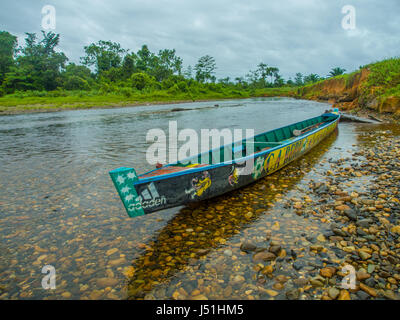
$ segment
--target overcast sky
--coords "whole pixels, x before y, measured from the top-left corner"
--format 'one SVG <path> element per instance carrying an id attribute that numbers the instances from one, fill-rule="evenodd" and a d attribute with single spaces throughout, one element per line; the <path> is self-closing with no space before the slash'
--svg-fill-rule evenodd
<path id="1" fill-rule="evenodd" d="M 23 44 L 24 32 L 40 32 L 42 20 L 41 8 L 48 3 L 56 8 L 56 32 L 61 34 L 60 49 L 64 51 L 72 62 L 79 62 L 79 57 L 84 55 L 83 46 L 99 40 L 111 40 L 119 43 L 125 48 L 136 52 L 143 44 L 147 44 L 153 53 L 165 48 L 175 48 L 179 56 L 183 58 L 185 66 L 194 65 L 200 56 L 208 54 L 214 57 L 217 63 L 217 78 L 244 76 L 250 69 L 254 70 L 259 62 L 278 67 L 285 78 L 292 77 L 297 71 L 304 74 L 317 73 L 322 76 L 326 76 L 332 67 L 340 66 L 352 72 L 361 65 L 385 58 L 400 55 L 400 0 L 257 0 L 72 0 L 54 1 L 28 0 L 0 0 L 0 30 L 5 30 L 19 37 L 19 44 Z M 342 8 L 346 5 L 353 5 L 356 10 L 356 30 L 346 30 L 342 29 Z"/>

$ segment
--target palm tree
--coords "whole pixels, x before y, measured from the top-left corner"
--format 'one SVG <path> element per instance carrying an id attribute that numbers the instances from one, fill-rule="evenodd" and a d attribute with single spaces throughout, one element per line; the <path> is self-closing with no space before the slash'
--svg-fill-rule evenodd
<path id="1" fill-rule="evenodd" d="M 330 72 L 328 76 L 329 77 L 333 77 L 344 74 L 346 70 L 339 67 L 335 67 L 337 68 L 333 68 Z"/>
<path id="2" fill-rule="evenodd" d="M 314 83 L 319 81 L 320 80 L 322 79 L 318 76 L 320 75 L 315 74 L 311 74 L 305 77 L 304 78 L 304 84 Z"/>

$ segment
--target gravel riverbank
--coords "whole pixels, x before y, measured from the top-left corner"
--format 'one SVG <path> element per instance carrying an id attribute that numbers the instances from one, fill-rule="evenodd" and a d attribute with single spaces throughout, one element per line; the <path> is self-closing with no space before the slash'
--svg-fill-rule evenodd
<path id="1" fill-rule="evenodd" d="M 161 232 L 157 241 L 151 243 L 144 255 L 134 262 L 127 296 L 133 299 L 269 299 L 333 300 L 399 299 L 400 263 L 400 196 L 399 192 L 400 170 L 400 140 L 397 127 L 392 131 L 372 126 L 373 130 L 364 130 L 359 135 L 360 143 L 349 150 L 337 149 L 337 157 L 319 159 L 318 151 L 293 165 L 272 176 L 264 183 L 255 185 L 229 199 L 219 200 L 218 205 L 209 204 L 208 208 L 184 209 L 186 216 L 178 216 Z M 355 271 L 355 288 L 344 289 L 342 282 L 350 265 Z M 235 208 L 235 198 L 240 196 L 242 204 L 239 210 Z M 254 202 L 268 204 L 255 210 Z M 209 219 L 216 228 L 207 227 Z M 205 241 L 212 242 L 207 249 L 204 245 Z M 252 225 L 245 228 L 246 221 Z M 192 248 L 199 242 L 199 248 Z M 240 224 L 244 230 L 239 231 Z"/>
<path id="2" fill-rule="evenodd" d="M 46 165 L 46 175 L 41 175 L 40 166 L 44 162 L 29 158 L 31 169 L 23 171 L 12 169 L 18 158 L 8 162 L 8 170 L 3 171 L 3 181 L 12 181 L 0 199 L 3 214 L 0 220 L 0 229 L 3 236 L 0 245 L 0 299 L 287 299 L 313 300 L 318 299 L 398 299 L 400 278 L 399 236 L 400 202 L 399 185 L 400 127 L 394 124 L 377 125 L 341 123 L 338 130 L 305 155 L 281 170 L 247 187 L 217 198 L 191 206 L 131 219 L 126 216 L 106 174 L 108 165 L 99 166 L 99 161 L 80 166 L 81 158 L 68 159 L 66 166 Z M 42 290 L 42 266 L 52 264 L 57 270 L 57 289 Z M 343 269 L 352 265 L 357 275 L 355 289 L 342 289 Z"/>

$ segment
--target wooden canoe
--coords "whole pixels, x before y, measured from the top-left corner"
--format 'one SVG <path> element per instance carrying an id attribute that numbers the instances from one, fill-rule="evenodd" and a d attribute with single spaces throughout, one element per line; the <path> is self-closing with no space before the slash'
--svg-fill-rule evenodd
<path id="1" fill-rule="evenodd" d="M 242 187 L 273 173 L 306 153 L 336 129 L 340 116 L 339 111 L 335 108 L 333 112 L 328 113 L 280 128 L 259 134 L 249 139 L 245 139 L 199 155 L 138 175 L 133 168 L 122 167 L 109 172 L 115 186 L 129 216 L 133 217 L 150 213 L 164 209 L 178 206 L 215 197 Z M 251 172 L 241 172 L 249 161 L 253 164 Z M 224 161 L 224 155 L 226 151 L 233 153 L 232 160 Z M 219 161 L 215 161 L 214 155 L 216 150 L 218 151 Z M 245 149 L 250 149 L 254 151 L 250 156 Z M 208 164 L 204 164 L 204 156 L 209 159 Z"/>

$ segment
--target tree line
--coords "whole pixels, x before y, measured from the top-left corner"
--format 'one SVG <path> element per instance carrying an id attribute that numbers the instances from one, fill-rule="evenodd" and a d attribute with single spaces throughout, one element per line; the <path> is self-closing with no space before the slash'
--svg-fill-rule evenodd
<path id="1" fill-rule="evenodd" d="M 119 43 L 101 40 L 84 47 L 84 55 L 80 60 L 80 64 L 68 63 L 69 59 L 63 52 L 56 50 L 60 40 L 60 35 L 52 32 L 42 32 L 40 39 L 35 33 L 26 33 L 25 44 L 18 47 L 17 37 L 6 31 L 0 31 L 0 95 L 23 91 L 97 90 L 101 93 L 110 93 L 124 89 L 128 96 L 131 91 L 167 90 L 171 92 L 187 92 L 193 90 L 215 90 L 219 88 L 252 89 L 292 86 L 300 86 L 325 79 L 316 74 L 304 76 L 300 73 L 295 74 L 294 79 L 285 80 L 279 73 L 279 68 L 270 66 L 262 62 L 258 64 L 256 69 L 242 77 L 217 79 L 215 73 L 217 68 L 215 59 L 209 55 L 201 56 L 195 65 L 183 68 L 183 60 L 176 53 L 176 49 L 164 49 L 156 53 L 150 51 L 147 45 L 143 45 L 136 53 L 121 47 Z M 334 68 L 327 77 L 343 74 L 346 70 L 339 68 Z"/>

